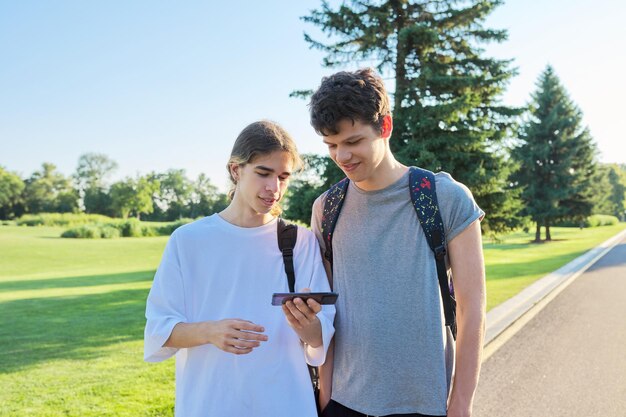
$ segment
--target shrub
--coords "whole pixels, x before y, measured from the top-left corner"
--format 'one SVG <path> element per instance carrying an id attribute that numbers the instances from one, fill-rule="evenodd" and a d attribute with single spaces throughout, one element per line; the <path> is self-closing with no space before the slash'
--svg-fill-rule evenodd
<path id="1" fill-rule="evenodd" d="M 83 238 L 92 239 L 101 238 L 101 230 L 99 226 L 93 225 L 85 225 L 70 229 L 64 232 L 60 237 L 69 238 Z"/>
<path id="2" fill-rule="evenodd" d="M 116 225 L 120 231 L 122 237 L 143 237 L 142 230 L 142 226 L 140 221 L 136 219 L 128 219 L 118 223 Z"/>
<path id="3" fill-rule="evenodd" d="M 588 217 L 581 221 L 570 220 L 561 222 L 559 222 L 554 226 L 565 227 L 594 227 L 614 225 L 619 223 L 619 219 L 617 217 L 609 215 L 596 214 Z"/>
<path id="4" fill-rule="evenodd" d="M 588 224 L 589 222 L 589 227 L 607 226 L 619 224 L 619 220 L 617 217 L 610 215 L 605 215 L 599 214 L 597 215 L 593 215 L 587 218 Z"/>
<path id="5" fill-rule="evenodd" d="M 114 226 L 110 224 L 105 224 L 100 227 L 100 237 L 105 238 L 117 238 L 121 237 L 121 234 L 119 229 Z"/>
<path id="6" fill-rule="evenodd" d="M 61 237 L 66 238 L 106 238 L 129 237 L 143 237 L 168 236 L 177 228 L 194 220 L 191 219 L 182 219 L 175 222 L 163 224 L 151 224 L 148 222 L 144 223 L 136 219 L 119 220 L 111 219 L 111 221 L 104 223 L 91 224 L 79 226 L 69 229 L 62 233 Z"/>
<path id="7" fill-rule="evenodd" d="M 189 223 L 193 221 L 193 219 L 187 218 L 183 218 L 174 222 L 158 227 L 157 230 L 158 235 L 163 236 L 168 236 L 170 235 L 179 227 Z"/>
<path id="8" fill-rule="evenodd" d="M 103 215 L 96 214 L 74 213 L 41 213 L 37 214 L 25 214 L 15 221 L 18 226 L 77 226 L 86 224 L 103 223 L 113 221 L 115 220 L 111 218 Z"/>

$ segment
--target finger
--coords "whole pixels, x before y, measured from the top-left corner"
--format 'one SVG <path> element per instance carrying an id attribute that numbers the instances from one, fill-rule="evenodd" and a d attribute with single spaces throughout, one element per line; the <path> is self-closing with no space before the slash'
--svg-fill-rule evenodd
<path id="1" fill-rule="evenodd" d="M 264 334 L 254 333 L 255 332 L 241 331 L 235 331 L 232 336 L 233 338 L 238 340 L 257 341 L 266 341 L 268 340 L 268 336 Z"/>
<path id="2" fill-rule="evenodd" d="M 308 301 L 312 301 L 316 303 L 315 301 L 310 299 L 306 302 L 303 300 L 299 298 L 298 298 L 294 300 L 294 303 L 296 307 L 307 319 L 309 321 L 313 320 L 315 318 L 316 312 L 312 309 L 310 307 L 308 303 Z"/>
<path id="3" fill-rule="evenodd" d="M 283 305 L 282 308 L 286 318 L 290 326 L 299 329 L 302 327 L 300 323 L 298 321 L 293 315 L 289 309 L 286 305 Z"/>
<path id="4" fill-rule="evenodd" d="M 308 321 L 308 319 L 293 302 L 288 302 L 286 303 L 287 307 L 296 320 L 302 324 L 306 324 Z M 298 300 L 300 303 L 304 303 L 299 299 L 295 299 Z"/>
<path id="5" fill-rule="evenodd" d="M 260 333 L 265 331 L 265 328 L 252 322 L 243 320 L 236 319 L 234 324 L 234 328 L 238 330 L 243 330 L 253 332 L 258 332 Z"/>
<path id="6" fill-rule="evenodd" d="M 300 293 L 301 292 L 311 292 L 311 289 L 307 287 L 308 288 L 305 288 L 301 289 Z"/>
<path id="7" fill-rule="evenodd" d="M 258 341 L 254 341 L 239 339 L 232 339 L 229 344 L 235 347 L 240 348 L 255 348 L 260 346 L 260 342 Z"/>
<path id="8" fill-rule="evenodd" d="M 314 314 L 316 314 L 320 312 L 322 308 L 321 304 L 320 304 L 316 301 L 313 299 L 308 299 L 307 302 L 307 304 Z"/>
<path id="9" fill-rule="evenodd" d="M 240 348 L 233 346 L 228 346 L 224 351 L 238 355 L 246 354 L 252 352 L 253 349 L 251 348 Z"/>

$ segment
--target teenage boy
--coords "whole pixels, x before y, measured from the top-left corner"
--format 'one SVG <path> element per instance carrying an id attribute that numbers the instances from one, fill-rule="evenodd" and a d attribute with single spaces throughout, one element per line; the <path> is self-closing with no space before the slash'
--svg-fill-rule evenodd
<path id="1" fill-rule="evenodd" d="M 388 96 L 381 78 L 371 68 L 352 72 L 340 72 L 324 79 L 310 102 L 311 124 L 328 147 L 331 159 L 340 167 L 350 181 L 347 192 L 332 238 L 332 286 L 340 294 L 336 307 L 334 350 L 329 350 L 326 363 L 320 370 L 321 383 L 320 402 L 323 416 L 470 416 L 480 368 L 485 316 L 485 282 L 480 226 L 484 213 L 476 204 L 469 190 L 445 172 L 435 174 L 436 191 L 447 243 L 446 267 L 452 272 L 455 295 L 458 331 L 455 345 L 451 332 L 445 325 L 435 259 L 426 239 L 411 201 L 409 190 L 409 168 L 398 162 L 389 149 L 393 124 Z M 323 250 L 326 246 L 320 232 L 326 192 L 314 202 L 311 224 Z"/>

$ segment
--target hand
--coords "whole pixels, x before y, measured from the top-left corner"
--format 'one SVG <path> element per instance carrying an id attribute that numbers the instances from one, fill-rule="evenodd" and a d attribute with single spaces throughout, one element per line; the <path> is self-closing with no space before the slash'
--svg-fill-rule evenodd
<path id="1" fill-rule="evenodd" d="M 259 346 L 262 341 L 267 341 L 268 337 L 261 333 L 266 330 L 261 326 L 246 320 L 236 319 L 225 319 L 220 321 L 206 322 L 209 326 L 209 333 L 208 338 L 210 343 L 214 345 L 223 351 L 235 354 L 245 354 L 249 353 L 255 348 Z"/>
<path id="2" fill-rule="evenodd" d="M 316 314 L 321 311 L 321 305 L 313 299 L 308 299 L 306 303 L 300 298 L 296 298 L 292 301 L 287 301 L 282 307 L 284 313 L 287 319 L 288 323 L 298 335 L 302 341 L 312 347 L 318 347 L 322 345 L 321 324 Z M 310 288 L 305 288 L 301 292 L 310 292 Z"/>

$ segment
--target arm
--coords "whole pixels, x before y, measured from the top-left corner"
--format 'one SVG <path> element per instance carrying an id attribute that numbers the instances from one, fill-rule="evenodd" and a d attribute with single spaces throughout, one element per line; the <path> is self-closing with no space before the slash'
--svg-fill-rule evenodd
<path id="1" fill-rule="evenodd" d="M 319 377 L 319 401 L 320 409 L 324 410 L 330 401 L 332 390 L 332 379 L 334 364 L 334 339 L 332 339 L 327 350 L 325 363 L 318 367 Z M 321 219 L 323 211 L 323 199 L 321 195 L 314 203 L 312 213 L 311 223 L 311 228 L 317 239 L 320 248 L 320 252 L 325 270 L 328 278 L 330 289 L 333 290 L 333 283 L 332 268 L 330 264 L 323 256 L 325 245 L 321 232 Z"/>
<path id="2" fill-rule="evenodd" d="M 212 344 L 226 352 L 237 354 L 246 354 L 251 352 L 255 348 L 260 346 L 260 342 L 268 340 L 267 336 L 263 334 L 264 328 L 249 321 L 237 319 L 227 319 L 218 321 L 207 321 L 195 323 L 185 323 L 181 322 L 175 325 L 169 337 L 164 344 L 163 347 L 182 348 L 187 348 L 207 344 Z"/>
<path id="3" fill-rule="evenodd" d="M 484 263 L 483 259 L 480 226 L 479 221 L 475 221 L 448 244 L 450 262 L 452 271 L 457 304 L 457 323 L 458 329 L 456 345 L 456 362 L 453 386 L 448 405 L 448 417 L 471 417 L 473 398 L 477 386 L 480 368 L 485 325 L 485 310 L 486 300 Z"/>

